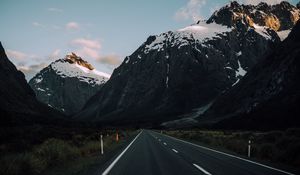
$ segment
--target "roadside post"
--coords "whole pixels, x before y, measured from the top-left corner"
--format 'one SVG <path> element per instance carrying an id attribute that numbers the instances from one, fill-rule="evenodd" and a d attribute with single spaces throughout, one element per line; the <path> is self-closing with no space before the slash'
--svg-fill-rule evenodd
<path id="1" fill-rule="evenodd" d="M 117 131 L 116 136 L 116 140 L 118 143 L 119 139 L 119 136 Z"/>
<path id="2" fill-rule="evenodd" d="M 103 135 L 101 133 L 100 137 L 101 151 L 102 156 L 104 154 L 103 147 Z"/>
<path id="3" fill-rule="evenodd" d="M 251 153 L 251 140 L 249 140 L 248 143 L 248 156 L 250 159 Z"/>

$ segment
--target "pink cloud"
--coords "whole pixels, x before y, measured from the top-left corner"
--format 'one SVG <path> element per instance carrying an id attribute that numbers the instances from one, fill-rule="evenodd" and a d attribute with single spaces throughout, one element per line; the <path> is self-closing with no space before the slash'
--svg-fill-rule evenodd
<path id="1" fill-rule="evenodd" d="M 99 57 L 99 53 L 98 50 L 96 50 L 92 48 L 86 47 L 82 47 L 84 48 L 80 48 L 79 51 L 78 49 L 76 53 L 79 55 L 84 57 L 85 56 L 90 57 L 95 59 Z"/>
<path id="2" fill-rule="evenodd" d="M 21 60 L 27 57 L 27 54 L 19 51 L 11 50 L 7 49 L 9 50 L 6 50 L 6 53 L 9 58 L 12 58 Z"/>
<path id="3" fill-rule="evenodd" d="M 66 24 L 65 27 L 67 30 L 79 30 L 80 29 L 80 25 L 76 22 L 70 22 Z"/>
<path id="4" fill-rule="evenodd" d="M 79 39 L 75 39 L 71 41 L 71 43 L 73 46 L 88 47 L 86 48 L 96 49 L 100 49 L 101 47 L 101 45 L 99 41 L 95 40 L 91 40 L 82 38 L 77 38 Z"/>

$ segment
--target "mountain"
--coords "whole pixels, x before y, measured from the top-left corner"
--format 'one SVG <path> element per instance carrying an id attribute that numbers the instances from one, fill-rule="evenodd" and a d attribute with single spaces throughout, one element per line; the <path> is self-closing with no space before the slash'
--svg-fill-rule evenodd
<path id="1" fill-rule="evenodd" d="M 299 108 L 300 100 L 300 82 L 299 78 L 300 72 L 300 20 L 293 29 L 289 36 L 264 59 L 257 64 L 241 81 L 229 91 L 221 95 L 204 115 L 200 116 L 199 120 L 202 125 L 206 123 L 211 123 L 215 124 L 215 127 L 236 129 L 234 128 L 267 129 L 274 129 L 300 126 L 300 112 Z"/>
<path id="2" fill-rule="evenodd" d="M 254 65 L 277 45 L 289 32 L 287 27 L 282 27 L 275 30 L 260 23 L 258 24 L 248 16 L 246 12 L 255 13 L 255 10 L 266 14 L 276 6 L 270 6 L 260 9 L 260 4 L 257 6 L 248 6 L 240 5 L 236 2 L 232 2 L 213 14 L 211 18 L 207 21 L 199 21 L 195 24 L 176 31 L 171 31 L 154 36 L 150 36 L 133 54 L 125 58 L 123 62 L 113 73 L 110 79 L 97 94 L 90 99 L 81 112 L 75 115 L 75 119 L 80 120 L 97 121 L 119 123 L 131 123 L 144 122 L 157 123 L 175 118 L 190 111 L 195 108 L 200 108 L 209 104 L 221 93 L 228 90 L 238 82 Z M 282 3 L 277 6 L 285 13 L 278 13 L 276 17 L 287 23 L 293 23 L 294 19 L 286 15 L 288 13 L 294 14 L 295 13 L 299 14 L 299 9 L 293 6 L 288 4 L 292 9 L 286 8 L 287 3 Z M 240 11 L 240 17 L 235 18 L 236 10 Z"/>
<path id="3" fill-rule="evenodd" d="M 35 75 L 29 82 L 36 95 L 38 100 L 68 115 L 72 114 L 79 111 L 90 97 L 94 95 L 102 86 L 109 78 L 109 75 L 98 71 L 94 69 L 92 65 L 85 61 L 80 57 L 73 53 L 72 53 L 63 58 L 55 61 Z"/>
<path id="4" fill-rule="evenodd" d="M 279 4 L 271 5 L 271 6 L 264 2 L 259 3 L 257 6 L 249 5 L 241 5 L 234 1 L 231 4 L 224 7 L 217 11 L 210 17 L 208 21 L 209 23 L 214 22 L 228 26 L 235 26 L 239 25 L 238 20 L 242 20 L 251 26 L 255 26 L 256 25 L 261 26 L 265 26 L 272 29 L 276 31 L 290 30 L 296 23 L 300 17 L 300 12 L 298 8 L 292 5 L 285 1 L 283 1 Z"/>
<path id="5" fill-rule="evenodd" d="M 11 64 L 0 41 L 0 120 L 1 125 L 15 125 L 27 123 L 42 122 L 46 122 L 52 120 L 58 119 L 63 115 L 36 100 L 34 92 L 26 82 L 24 74 L 16 69 L 12 62 Z"/>

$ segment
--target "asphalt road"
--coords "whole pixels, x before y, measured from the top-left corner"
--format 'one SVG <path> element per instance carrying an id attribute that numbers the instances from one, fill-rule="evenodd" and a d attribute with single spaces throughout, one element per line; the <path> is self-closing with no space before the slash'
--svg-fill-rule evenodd
<path id="1" fill-rule="evenodd" d="M 195 175 L 241 175 L 280 175 L 293 174 L 245 159 L 221 152 L 209 149 L 210 148 L 203 147 L 155 132 L 147 130 L 143 130 L 132 141 L 109 165 L 102 173 L 104 175 L 108 174 L 111 175 L 156 175 Z"/>

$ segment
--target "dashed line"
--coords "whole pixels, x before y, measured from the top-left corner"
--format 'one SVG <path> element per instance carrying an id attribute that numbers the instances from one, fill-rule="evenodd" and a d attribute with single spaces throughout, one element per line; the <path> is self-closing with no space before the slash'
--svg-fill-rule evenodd
<path id="1" fill-rule="evenodd" d="M 158 140 L 161 141 L 161 139 Z"/>
<path id="2" fill-rule="evenodd" d="M 195 167 L 207 175 L 213 175 L 198 165 L 197 164 L 193 164 Z"/>
<path id="3" fill-rule="evenodd" d="M 168 144 L 164 142 L 163 144 L 166 145 Z"/>
<path id="4" fill-rule="evenodd" d="M 172 152 L 173 150 L 176 154 L 177 153 L 179 152 L 175 149 L 172 149 Z"/>
<path id="5" fill-rule="evenodd" d="M 219 151 L 209 148 L 202 146 L 189 142 L 166 135 L 163 136 L 166 136 L 175 140 L 181 141 L 181 142 L 189 144 L 200 148 L 214 152 L 225 155 L 231 157 L 250 163 L 263 167 L 273 170 L 289 175 L 295 175 L 295 174 L 279 169 L 268 166 L 260 163 L 249 160 L 236 156 L 226 153 Z"/>

